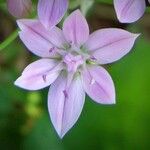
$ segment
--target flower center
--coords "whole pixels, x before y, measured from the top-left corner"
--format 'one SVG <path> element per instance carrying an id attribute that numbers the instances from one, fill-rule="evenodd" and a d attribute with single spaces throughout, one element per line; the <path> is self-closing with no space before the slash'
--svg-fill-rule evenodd
<path id="1" fill-rule="evenodd" d="M 68 72 L 76 72 L 79 66 L 83 64 L 84 62 L 83 57 L 80 55 L 74 55 L 70 53 L 68 54 L 64 57 L 64 60 L 63 60 L 67 67 Z"/>

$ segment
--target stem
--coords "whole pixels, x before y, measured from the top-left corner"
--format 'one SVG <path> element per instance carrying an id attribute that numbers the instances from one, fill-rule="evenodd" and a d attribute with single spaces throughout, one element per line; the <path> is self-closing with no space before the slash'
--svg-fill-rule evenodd
<path id="1" fill-rule="evenodd" d="M 18 35 L 18 29 L 16 30 L 4 41 L 0 44 L 0 51 L 2 51 L 4 49 L 16 39 Z"/>

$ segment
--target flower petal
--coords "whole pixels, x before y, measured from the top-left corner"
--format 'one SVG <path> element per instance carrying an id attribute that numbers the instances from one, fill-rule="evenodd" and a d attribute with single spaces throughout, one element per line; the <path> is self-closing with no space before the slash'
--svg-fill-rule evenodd
<path id="1" fill-rule="evenodd" d="M 55 80 L 58 76 L 62 66 L 57 64 L 59 63 L 58 62 L 54 60 L 48 59 L 41 59 L 39 60 L 34 62 L 27 66 L 20 77 L 15 81 L 15 85 L 16 85 L 22 88 L 29 90 L 36 90 L 41 89 L 48 86 L 55 81 Z"/>
<path id="2" fill-rule="evenodd" d="M 128 53 L 131 49 L 133 46 L 136 39 L 139 35 L 140 34 L 133 34 L 124 30 L 120 29 L 110 28 L 106 29 L 104 29 L 96 31 L 92 34 L 90 36 L 84 47 L 90 51 L 91 51 L 92 55 L 98 60 L 100 64 L 104 64 L 111 63 L 118 60 Z"/>
<path id="3" fill-rule="evenodd" d="M 144 14 L 145 8 L 146 7 L 145 0 L 114 0 L 114 5 L 117 15 L 118 18 L 120 22 L 125 23 L 131 23 L 136 21 Z"/>
<path id="4" fill-rule="evenodd" d="M 63 27 L 63 31 L 66 38 L 68 42 L 73 44 L 78 47 L 79 47 L 84 43 L 85 43 L 88 38 L 89 34 L 89 28 L 86 20 L 79 10 L 77 10 L 73 12 L 65 21 Z"/>
<path id="5" fill-rule="evenodd" d="M 7 6 L 10 13 L 14 16 L 18 18 L 20 18 L 24 17 L 28 15 L 32 7 L 32 3 L 31 0 L 7 0 Z"/>
<path id="6" fill-rule="evenodd" d="M 90 66 L 82 72 L 82 76 L 84 88 L 87 94 L 95 101 L 102 104 L 114 104 L 115 102 L 115 91 L 114 84 L 111 77 L 110 76 L 107 71 L 103 68 L 99 66 Z"/>
<path id="7" fill-rule="evenodd" d="M 81 81 L 79 76 L 75 77 L 71 83 L 69 88 L 67 91 L 66 86 L 67 79 L 65 75 L 63 74 L 64 75 L 60 75 L 56 81 L 51 85 L 50 90 L 48 96 L 48 106 L 51 119 L 52 122 L 59 136 L 62 138 L 68 131 L 74 125 L 78 119 L 80 115 L 84 104 L 85 98 L 85 93 L 83 89 Z"/>
<path id="8" fill-rule="evenodd" d="M 50 30 L 46 30 L 44 27 L 38 20 L 23 19 L 17 21 L 19 28 L 20 26 L 21 31 L 19 34 L 19 35 L 21 39 L 30 51 L 37 55 L 37 56 L 44 57 L 55 57 L 56 55 L 56 51 L 54 50 L 61 48 L 63 48 L 63 44 L 64 46 L 66 42 L 62 32 L 59 28 L 55 27 L 54 28 Z M 56 49 L 54 49 L 55 47 Z"/>
<path id="9" fill-rule="evenodd" d="M 68 0 L 39 0 L 38 7 L 38 15 L 41 22 L 46 28 L 50 28 L 54 26 L 59 23 L 62 18 L 67 10 L 68 6 Z"/>

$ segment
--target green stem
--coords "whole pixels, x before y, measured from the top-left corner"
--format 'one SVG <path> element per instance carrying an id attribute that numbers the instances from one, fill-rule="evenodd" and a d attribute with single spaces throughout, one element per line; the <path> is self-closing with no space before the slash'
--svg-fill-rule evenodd
<path id="1" fill-rule="evenodd" d="M 0 51 L 2 51 L 4 49 L 16 39 L 18 35 L 18 29 L 16 30 L 4 41 L 0 44 Z"/>

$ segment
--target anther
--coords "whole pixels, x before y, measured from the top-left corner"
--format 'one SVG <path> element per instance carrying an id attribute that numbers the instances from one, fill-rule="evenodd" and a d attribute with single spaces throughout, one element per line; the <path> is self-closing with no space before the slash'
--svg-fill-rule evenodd
<path id="1" fill-rule="evenodd" d="M 46 75 L 43 75 L 42 77 L 44 82 L 46 82 Z"/>
<path id="2" fill-rule="evenodd" d="M 90 85 L 92 85 L 96 82 L 92 77 L 91 83 L 90 81 Z"/>
<path id="3" fill-rule="evenodd" d="M 54 51 L 55 47 L 53 47 L 48 51 L 51 53 Z"/>
<path id="4" fill-rule="evenodd" d="M 66 90 L 63 91 L 65 98 L 68 98 L 68 94 Z"/>

